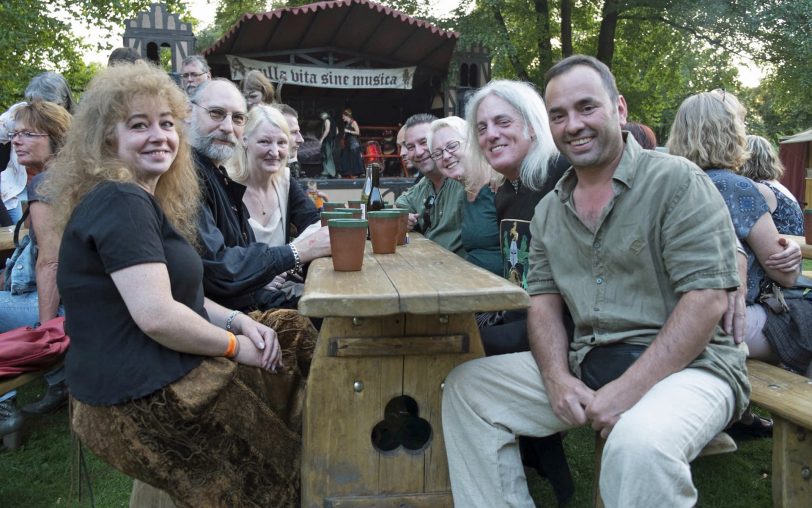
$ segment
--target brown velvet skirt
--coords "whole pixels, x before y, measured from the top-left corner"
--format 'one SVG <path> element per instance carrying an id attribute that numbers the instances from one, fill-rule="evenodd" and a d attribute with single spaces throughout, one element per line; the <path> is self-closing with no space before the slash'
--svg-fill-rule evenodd
<path id="1" fill-rule="evenodd" d="M 97 407 L 75 402 L 72 419 L 73 429 L 92 452 L 122 472 L 167 492 L 178 507 L 299 507 L 301 448 L 301 427 L 305 385 L 317 333 L 308 319 L 291 310 L 275 310 L 251 316 L 274 329 L 282 346 L 284 366 L 276 375 L 258 368 L 240 365 L 223 358 L 208 358 L 184 377 L 146 397 L 116 406 Z"/>

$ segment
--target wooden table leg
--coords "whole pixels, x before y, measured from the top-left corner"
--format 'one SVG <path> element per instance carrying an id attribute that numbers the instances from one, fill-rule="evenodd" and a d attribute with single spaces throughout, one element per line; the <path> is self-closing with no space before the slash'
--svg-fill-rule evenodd
<path id="1" fill-rule="evenodd" d="M 402 503 L 414 507 L 452 507 L 441 421 L 442 385 L 449 371 L 464 361 L 484 356 L 478 331 L 473 315 L 430 316 L 402 314 L 380 318 L 326 318 L 323 323 L 308 380 L 303 431 L 302 484 L 302 507 L 358 508 Z M 385 409 L 396 397 L 407 396 L 416 403 L 413 418 L 429 425 L 432 433 L 425 445 L 413 450 L 402 445 L 386 451 L 373 444 L 373 431 L 386 421 Z"/>
<path id="2" fill-rule="evenodd" d="M 772 480 L 773 506 L 777 508 L 808 508 L 812 499 L 812 432 L 773 414 L 774 423 L 773 432 L 772 470 L 773 476 Z"/>

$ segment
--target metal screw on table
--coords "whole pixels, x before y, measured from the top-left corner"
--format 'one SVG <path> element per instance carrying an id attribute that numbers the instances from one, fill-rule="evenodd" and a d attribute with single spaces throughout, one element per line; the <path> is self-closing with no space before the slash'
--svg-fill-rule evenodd
<path id="1" fill-rule="evenodd" d="M 361 381 L 355 381 L 353 385 L 353 388 L 356 393 L 359 393 L 363 391 L 364 387 L 363 382 Z"/>
<path id="2" fill-rule="evenodd" d="M 355 317 L 352 318 L 352 322 L 353 326 L 361 326 L 363 323 L 363 318 L 355 316 Z"/>
<path id="3" fill-rule="evenodd" d="M 440 324 L 447 324 L 449 321 L 449 316 L 447 315 L 442 315 L 438 317 Z"/>
<path id="4" fill-rule="evenodd" d="M 812 476 L 812 472 L 811 472 L 809 467 L 804 467 L 801 472 L 803 480 L 808 481 L 809 481 Z"/>

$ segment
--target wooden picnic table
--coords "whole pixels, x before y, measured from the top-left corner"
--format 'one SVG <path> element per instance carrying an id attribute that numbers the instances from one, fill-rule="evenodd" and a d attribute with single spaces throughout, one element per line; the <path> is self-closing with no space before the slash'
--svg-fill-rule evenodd
<path id="1" fill-rule="evenodd" d="M 324 317 L 308 380 L 303 432 L 302 507 L 364 507 L 381 506 L 452 507 L 452 502 L 441 423 L 441 401 L 444 378 L 456 365 L 484 355 L 474 316 L 475 312 L 526 308 L 530 302 L 525 290 L 471 264 L 421 236 L 412 234 L 410 243 L 389 255 L 374 255 L 368 242 L 361 272 L 334 272 L 330 257 L 312 262 L 298 310 L 306 316 Z"/>

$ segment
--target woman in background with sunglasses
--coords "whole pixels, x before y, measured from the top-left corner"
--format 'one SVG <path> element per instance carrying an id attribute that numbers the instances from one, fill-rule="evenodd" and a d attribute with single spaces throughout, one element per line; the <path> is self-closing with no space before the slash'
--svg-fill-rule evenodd
<path id="1" fill-rule="evenodd" d="M 12 269 L 16 272 L 22 270 L 30 276 L 22 277 L 24 287 L 8 284 L 4 286 L 7 290 L 0 291 L 0 334 L 21 326 L 37 326 L 56 317 L 60 309 L 60 296 L 57 289 L 56 276 L 60 236 L 52 227 L 53 213 L 51 206 L 42 197 L 39 190 L 56 155 L 62 147 L 71 124 L 71 114 L 56 103 L 34 100 L 17 108 L 15 112 L 15 129 L 7 134 L 20 165 L 36 174 L 28 185 L 29 208 L 24 218 L 30 214 L 29 229 L 30 249 L 33 253 L 33 275 L 26 256 L 20 256 Z M 17 448 L 21 443 L 21 432 L 24 417 L 15 403 L 16 389 L 0 395 L 0 437 L 8 448 Z M 24 407 L 24 412 L 42 414 L 58 409 L 67 402 L 68 394 L 65 384 L 65 371 L 60 365 L 46 374 L 47 391 L 41 399 Z M 32 275 L 35 282 L 29 281 Z"/>

